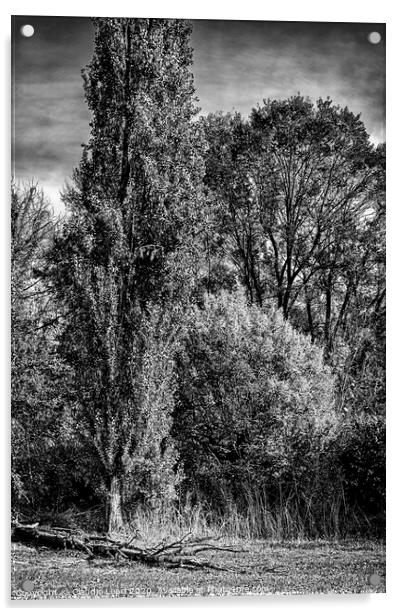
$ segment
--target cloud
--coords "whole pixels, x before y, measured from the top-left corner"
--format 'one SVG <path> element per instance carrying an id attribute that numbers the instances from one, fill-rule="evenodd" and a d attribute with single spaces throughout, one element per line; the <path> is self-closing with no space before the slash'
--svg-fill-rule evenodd
<path id="1" fill-rule="evenodd" d="M 385 27 L 381 24 L 348 24 L 285 22 L 217 21 L 195 20 L 193 24 L 192 45 L 194 49 L 193 73 L 201 112 L 237 110 L 246 115 L 265 98 L 285 98 L 299 92 L 314 99 L 330 96 L 334 102 L 362 114 L 362 118 L 374 141 L 384 140 L 385 130 Z M 81 69 L 90 61 L 92 53 L 93 30 L 90 19 L 22 16 L 13 18 L 14 136 L 15 175 L 20 178 L 37 178 L 56 205 L 60 205 L 58 194 L 80 160 L 82 143 L 88 139 L 90 118 L 83 96 Z M 31 22 L 35 29 L 34 37 L 25 40 L 19 33 L 20 25 Z M 366 38 L 371 31 L 381 32 L 382 40 L 379 45 L 371 45 Z"/>
<path id="2" fill-rule="evenodd" d="M 27 169 L 34 163 L 36 168 L 42 170 L 48 166 L 58 165 L 64 173 L 70 170 L 77 162 L 81 143 L 88 138 L 88 131 L 89 115 L 81 92 L 71 87 L 71 81 L 52 82 L 51 87 L 46 83 L 22 83 L 16 86 L 15 103 L 15 146 L 16 156 L 15 165 L 17 173 Z"/>
<path id="3" fill-rule="evenodd" d="M 195 63 L 194 67 L 195 81 L 201 108 L 205 112 L 236 109 L 248 116 L 252 107 L 265 98 L 283 98 L 299 92 L 314 99 L 330 96 L 335 103 L 348 107 L 356 113 L 360 113 L 371 134 L 383 135 L 385 118 L 385 49 L 384 42 L 377 46 L 369 44 L 366 34 L 375 29 L 384 33 L 384 26 L 367 24 L 330 24 L 312 23 L 195 21 L 193 39 Z"/>

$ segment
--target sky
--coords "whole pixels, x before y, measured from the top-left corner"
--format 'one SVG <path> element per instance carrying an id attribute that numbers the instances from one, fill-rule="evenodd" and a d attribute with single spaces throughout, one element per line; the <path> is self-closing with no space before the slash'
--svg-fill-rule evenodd
<path id="1" fill-rule="evenodd" d="M 313 99 L 330 97 L 334 102 L 360 115 L 374 143 L 385 141 L 385 24 L 296 22 L 193 20 L 192 46 L 194 50 L 193 71 L 198 102 L 202 114 L 217 111 L 238 111 L 247 116 L 263 99 L 284 98 L 300 93 Z M 81 158 L 81 146 L 88 139 L 90 118 L 84 99 L 81 70 L 92 59 L 93 27 L 89 18 L 19 16 L 12 19 L 13 175 L 20 181 L 37 180 L 56 210 L 61 209 L 60 192 Z M 30 37 L 22 36 L 21 27 L 27 24 L 34 26 L 34 34 Z M 373 32 L 380 34 L 380 42 L 374 43 L 379 37 L 368 37 Z"/>

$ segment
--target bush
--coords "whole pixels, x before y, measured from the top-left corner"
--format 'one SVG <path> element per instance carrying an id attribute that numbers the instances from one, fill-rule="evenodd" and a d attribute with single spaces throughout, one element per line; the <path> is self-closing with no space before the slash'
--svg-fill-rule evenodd
<path id="1" fill-rule="evenodd" d="M 321 350 L 291 327 L 276 310 L 249 306 L 241 291 L 231 295 L 226 293 L 206 297 L 203 308 L 193 308 L 191 323 L 178 362 L 179 396 L 175 412 L 174 431 L 186 475 L 185 485 L 192 494 L 195 502 L 206 502 L 218 516 L 228 516 L 234 507 L 246 516 L 251 510 L 251 501 L 261 503 L 259 516 L 272 515 L 283 510 L 285 504 L 307 522 L 301 526 L 315 528 L 314 500 L 322 501 L 323 486 L 328 484 L 328 469 L 324 473 L 323 460 L 326 443 L 331 441 L 337 422 L 333 407 L 333 377 L 323 362 Z"/>
<path id="2" fill-rule="evenodd" d="M 338 465 L 342 477 L 346 502 L 361 523 L 356 526 L 356 532 L 366 533 L 371 536 L 383 536 L 385 531 L 386 487 L 385 483 L 386 477 L 386 425 L 384 416 L 360 414 L 343 422 L 337 444 L 339 454 Z"/>

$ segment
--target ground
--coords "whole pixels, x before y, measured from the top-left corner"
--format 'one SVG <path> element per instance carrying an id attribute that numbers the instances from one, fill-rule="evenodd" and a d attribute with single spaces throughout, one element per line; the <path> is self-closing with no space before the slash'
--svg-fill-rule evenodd
<path id="1" fill-rule="evenodd" d="M 239 554 L 218 553 L 212 556 L 212 563 L 234 568 L 235 571 L 196 570 L 152 568 L 136 563 L 105 561 L 88 562 L 80 552 L 58 552 L 12 544 L 12 566 L 11 599 L 102 598 L 114 597 L 236 595 L 330 593 L 358 593 L 385 592 L 385 545 L 373 542 L 317 542 L 273 543 L 261 541 L 243 543 L 247 552 Z"/>

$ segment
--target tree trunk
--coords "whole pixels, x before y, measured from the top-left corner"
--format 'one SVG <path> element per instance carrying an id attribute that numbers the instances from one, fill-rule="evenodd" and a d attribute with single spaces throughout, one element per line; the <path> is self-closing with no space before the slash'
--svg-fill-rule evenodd
<path id="1" fill-rule="evenodd" d="M 108 534 L 110 535 L 119 531 L 123 527 L 122 504 L 122 481 L 120 477 L 116 475 L 112 476 L 110 484 L 108 508 Z"/>
<path id="2" fill-rule="evenodd" d="M 325 293 L 326 299 L 325 319 L 324 328 L 325 353 L 325 357 L 327 360 L 330 356 L 332 351 L 332 342 L 333 342 L 331 330 L 332 306 L 332 277 L 330 274 L 328 277 L 326 289 Z"/>
<path id="3" fill-rule="evenodd" d="M 306 290 L 305 289 L 306 299 L 306 307 L 308 323 L 309 331 L 311 339 L 311 342 L 314 343 L 315 341 L 315 336 L 313 320 L 312 309 L 311 300 Z"/>

